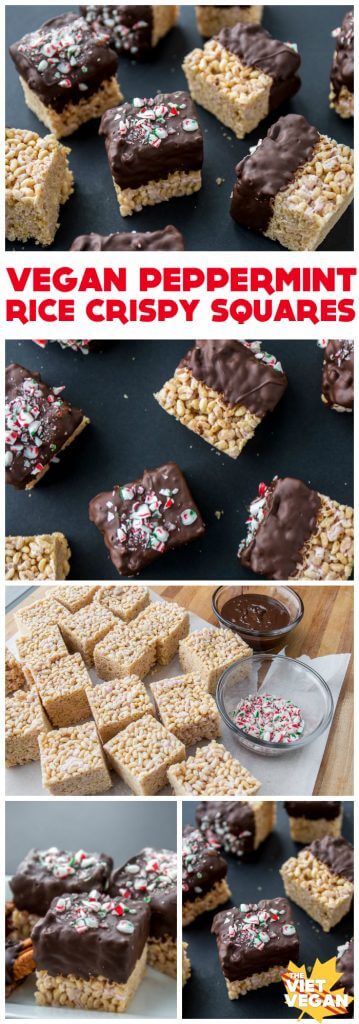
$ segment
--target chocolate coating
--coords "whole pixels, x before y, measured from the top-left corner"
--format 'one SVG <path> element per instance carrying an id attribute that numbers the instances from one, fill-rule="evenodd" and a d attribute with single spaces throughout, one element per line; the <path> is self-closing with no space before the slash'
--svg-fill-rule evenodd
<path id="1" fill-rule="evenodd" d="M 142 477 L 132 483 L 123 486 L 117 485 L 110 491 L 100 493 L 89 502 L 89 518 L 101 532 L 113 563 L 121 575 L 135 575 L 164 552 L 200 537 L 205 529 L 204 523 L 181 471 L 175 463 L 169 463 L 152 470 L 145 470 Z"/>
<path id="2" fill-rule="evenodd" d="M 258 575 L 262 575 L 269 579 L 288 579 L 295 574 L 296 568 L 300 560 L 302 548 L 315 529 L 320 505 L 320 499 L 318 493 L 308 487 L 301 481 L 290 477 L 274 479 L 269 488 L 267 511 L 252 540 L 241 552 L 239 556 L 241 564 Z"/>
<path id="3" fill-rule="evenodd" d="M 102 83 L 116 75 L 118 60 L 116 53 L 109 47 L 109 34 L 95 35 L 91 30 L 84 19 L 78 15 L 71 13 L 48 20 L 37 30 L 24 36 L 10 46 L 10 53 L 19 74 L 44 105 L 60 113 L 70 104 L 76 104 L 97 92 Z"/>
<path id="4" fill-rule="evenodd" d="M 354 12 L 350 11 L 345 14 L 340 31 L 336 39 L 336 49 L 334 54 L 331 75 L 331 83 L 336 97 L 338 97 L 342 87 L 345 86 L 350 93 L 354 93 Z"/>
<path id="5" fill-rule="evenodd" d="M 69 893 L 89 892 L 94 888 L 105 892 L 113 865 L 112 859 L 104 854 L 79 852 L 73 853 L 53 848 L 45 851 L 31 849 L 20 864 L 10 883 L 16 907 L 38 916 L 44 916 L 54 898 Z"/>
<path id="6" fill-rule="evenodd" d="M 340 877 L 344 877 L 354 883 L 354 850 L 352 844 L 342 837 L 325 836 L 321 839 L 314 840 L 308 848 L 313 857 L 325 864 L 332 873 Z"/>
<path id="7" fill-rule="evenodd" d="M 132 57 L 140 57 L 145 56 L 151 51 L 152 43 L 153 15 L 152 5 L 82 5 L 80 9 L 93 31 L 107 31 L 111 38 L 111 44 L 119 54 L 127 54 Z"/>
<path id="8" fill-rule="evenodd" d="M 154 98 L 134 101 L 106 111 L 102 117 L 99 132 L 104 137 L 110 168 L 114 180 L 122 189 L 135 188 L 153 180 L 163 180 L 175 172 L 187 172 L 200 170 L 203 162 L 203 140 L 194 105 L 188 92 L 178 91 L 173 93 L 158 93 Z M 194 128 L 186 128 L 191 123 Z"/>
<path id="9" fill-rule="evenodd" d="M 218 851 L 219 844 L 212 839 L 207 839 L 200 830 L 188 826 L 183 830 L 182 851 L 182 885 L 183 903 L 192 902 L 210 892 L 215 884 L 226 878 L 227 874 L 227 864 Z"/>
<path id="10" fill-rule="evenodd" d="M 320 819 L 324 819 L 328 821 L 334 820 L 341 814 L 341 802 L 327 800 L 319 801 L 288 801 L 284 802 L 284 807 L 290 817 L 295 818 L 304 818 L 313 821 Z"/>
<path id="11" fill-rule="evenodd" d="M 183 235 L 174 226 L 170 225 L 162 229 L 151 232 L 139 232 L 135 231 L 127 232 L 118 232 L 105 236 L 94 233 L 78 236 L 71 245 L 70 251 L 170 251 L 181 251 L 185 249 Z"/>
<path id="12" fill-rule="evenodd" d="M 286 374 L 275 369 L 255 356 L 252 351 L 236 340 L 199 340 L 180 362 L 179 367 L 188 367 L 194 377 L 222 395 L 226 403 L 231 406 L 242 404 L 260 418 L 274 409 L 286 389 L 288 382 Z"/>
<path id="13" fill-rule="evenodd" d="M 292 114 L 280 118 L 269 130 L 265 138 L 260 142 L 255 151 L 243 159 L 236 167 L 237 182 L 234 187 L 230 213 L 239 224 L 263 233 L 267 230 L 272 216 L 273 202 L 279 192 L 286 189 L 294 178 L 297 170 L 311 160 L 320 137 L 318 130 L 310 125 L 302 115 Z"/>
<path id="14" fill-rule="evenodd" d="M 337 971 L 341 973 L 341 977 L 336 985 L 334 985 L 334 990 L 337 988 L 344 988 L 346 993 L 354 997 L 354 940 L 352 938 L 344 949 L 341 956 L 339 955 L 337 959 Z"/>
<path id="15" fill-rule="evenodd" d="M 255 904 L 241 904 L 242 909 L 235 907 L 217 914 L 214 918 L 211 931 L 216 935 L 219 958 L 224 975 L 230 981 L 239 981 L 275 966 L 287 966 L 290 960 L 298 963 L 299 944 L 289 903 L 285 898 L 276 898 L 272 900 L 263 900 Z M 252 939 L 257 939 L 259 933 L 267 932 L 267 941 L 255 943 Z M 289 934 L 283 933 L 283 928 L 289 930 Z"/>
<path id="16" fill-rule="evenodd" d="M 157 850 L 150 848 L 146 848 L 137 855 L 131 858 L 121 867 L 114 870 L 111 876 L 109 890 L 111 895 L 147 903 L 150 909 L 150 936 L 162 939 L 169 936 L 175 940 L 177 932 L 177 858 L 174 852 L 166 850 Z"/>
<path id="17" fill-rule="evenodd" d="M 354 340 L 329 340 L 324 353 L 322 380 L 322 393 L 329 406 L 338 405 L 349 410 L 354 409 Z"/>
<path id="18" fill-rule="evenodd" d="M 239 801 L 209 801 L 199 803 L 196 810 L 196 822 L 201 831 L 207 838 L 214 837 L 220 844 L 226 852 L 235 853 L 239 858 L 253 851 L 255 839 L 255 819 L 252 807 L 248 802 Z"/>
<path id="19" fill-rule="evenodd" d="M 274 38 L 258 24 L 243 25 L 239 22 L 233 28 L 223 28 L 218 36 L 219 44 L 239 58 L 241 62 L 247 66 L 256 68 L 267 74 L 272 80 L 269 98 L 269 111 L 273 110 L 296 93 L 302 84 L 296 73 L 301 63 L 300 55 L 289 45 Z"/>
<path id="20" fill-rule="evenodd" d="M 10 364 L 6 369 L 6 482 L 13 485 L 16 489 L 24 489 L 58 453 L 84 419 L 82 411 L 73 407 L 52 388 L 42 381 L 40 374 L 33 372 L 18 364 Z"/>
<path id="21" fill-rule="evenodd" d="M 16 940 L 6 939 L 5 948 L 5 978 L 6 990 L 13 986 L 14 980 L 14 970 L 15 962 L 22 952 L 23 948 L 23 944 L 22 940 Z"/>
<path id="22" fill-rule="evenodd" d="M 148 936 L 150 912 L 146 904 L 127 901 L 110 900 L 109 896 L 96 893 L 93 889 L 89 897 L 73 894 L 53 902 L 45 917 L 36 924 L 32 933 L 35 960 L 37 969 L 47 971 L 51 976 L 72 975 L 85 979 L 94 978 L 101 976 L 120 984 L 126 983 L 143 951 Z M 121 930 L 129 927 L 129 931 Z"/>
<path id="23" fill-rule="evenodd" d="M 221 613 L 224 618 L 238 627 L 247 630 L 266 633 L 282 629 L 290 622 L 290 614 L 288 610 L 282 603 L 275 599 L 261 594 L 257 594 L 251 592 L 235 596 L 224 603 Z"/>

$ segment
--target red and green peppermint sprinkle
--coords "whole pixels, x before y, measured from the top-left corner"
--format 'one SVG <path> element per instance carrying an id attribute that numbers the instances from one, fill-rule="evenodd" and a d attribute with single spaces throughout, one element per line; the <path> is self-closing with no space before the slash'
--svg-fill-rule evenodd
<path id="1" fill-rule="evenodd" d="M 157 149 L 168 136 L 176 134 L 181 129 L 186 133 L 191 133 L 197 131 L 199 127 L 198 121 L 194 118 L 185 117 L 184 112 L 187 108 L 187 103 L 167 102 L 160 102 L 156 99 L 135 97 L 132 101 L 132 112 L 125 114 L 121 107 L 114 119 L 119 135 L 126 139 L 126 143 L 140 145 L 149 145 Z M 174 127 L 173 118 L 179 119 Z"/>
<path id="2" fill-rule="evenodd" d="M 238 728 L 248 736 L 270 743 L 289 745 L 295 743 L 303 734 L 305 723 L 303 719 L 301 709 L 290 700 L 270 694 L 255 694 L 242 698 L 233 714 L 234 721 Z"/>
<path id="3" fill-rule="evenodd" d="M 129 552 L 139 548 L 143 550 L 153 549 L 160 553 L 164 552 L 171 533 L 177 529 L 175 522 L 170 521 L 165 513 L 175 506 L 179 489 L 161 488 L 158 493 L 153 490 L 147 490 L 140 484 L 133 484 L 122 485 L 118 491 L 121 501 L 131 504 L 127 510 L 118 509 L 118 502 L 108 499 L 106 503 L 108 525 L 113 522 L 116 534 L 116 544 L 125 546 Z M 179 522 L 185 527 L 193 525 L 197 518 L 197 513 L 192 507 L 179 511 Z M 115 525 L 116 519 L 119 525 Z"/>
<path id="4" fill-rule="evenodd" d="M 92 890 L 88 895 L 69 894 L 58 899 L 53 909 L 55 915 L 64 916 L 67 924 L 79 934 L 85 933 L 89 930 L 105 929 L 109 927 L 109 918 L 119 918 L 115 929 L 121 933 L 131 935 L 134 931 L 134 925 L 130 918 L 137 913 L 135 909 L 129 907 L 127 903 L 100 893 L 96 890 Z"/>

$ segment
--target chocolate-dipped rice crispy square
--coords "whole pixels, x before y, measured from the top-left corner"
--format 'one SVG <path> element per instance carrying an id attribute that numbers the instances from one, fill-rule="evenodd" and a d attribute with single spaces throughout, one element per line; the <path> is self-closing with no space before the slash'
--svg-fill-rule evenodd
<path id="1" fill-rule="evenodd" d="M 62 634 L 69 651 L 80 653 L 87 667 L 94 667 L 94 651 L 95 647 L 117 623 L 117 619 L 108 609 L 97 602 L 92 602 L 72 614 L 64 609 L 59 621 Z"/>
<path id="2" fill-rule="evenodd" d="M 7 999 L 20 983 L 35 970 L 35 962 L 33 956 L 33 950 L 31 938 L 21 939 L 16 939 L 6 938 L 5 949 L 5 994 Z"/>
<path id="3" fill-rule="evenodd" d="M 353 154 L 351 149 L 323 135 L 301 115 L 290 114 L 279 119 L 269 130 L 264 139 L 260 141 L 254 150 L 237 165 L 230 212 L 235 221 L 242 226 L 258 232 L 293 251 L 316 250 L 323 241 L 352 202 L 354 191 L 354 177 Z"/>
<path id="4" fill-rule="evenodd" d="M 321 397 L 324 404 L 328 405 L 330 409 L 340 412 L 352 412 L 354 408 L 354 340 L 326 340 L 319 343 L 324 349 L 322 377 L 322 392 Z"/>
<path id="5" fill-rule="evenodd" d="M 80 654 L 73 654 L 61 658 L 51 664 L 34 669 L 33 674 L 35 687 L 44 709 L 53 728 L 71 725 L 82 722 L 91 717 L 91 712 L 86 690 L 92 683 L 83 660 Z"/>
<path id="6" fill-rule="evenodd" d="M 149 604 L 150 599 L 149 590 L 145 587 L 134 585 L 123 586 L 118 585 L 114 586 L 105 586 L 98 588 L 95 600 L 100 602 L 103 606 L 107 607 L 110 612 L 123 622 L 128 622 L 137 617 L 142 610 Z"/>
<path id="7" fill-rule="evenodd" d="M 64 580 L 70 571 L 71 550 L 66 537 L 60 532 L 29 536 L 6 536 L 5 541 L 5 580 Z"/>
<path id="8" fill-rule="evenodd" d="M 200 537 L 204 532 L 205 526 L 182 472 L 175 463 L 169 463 L 152 470 L 144 470 L 142 477 L 128 484 L 115 486 L 112 491 L 100 493 L 91 500 L 89 506 L 89 518 L 102 533 L 112 561 L 121 576 L 132 576 L 137 574 L 149 564 L 165 552 Z"/>
<path id="9" fill-rule="evenodd" d="M 40 374 L 33 372 L 18 364 L 10 364 L 6 369 L 5 420 L 5 458 L 6 482 L 13 485 L 16 489 L 32 489 L 41 479 L 48 470 L 52 461 L 79 435 L 90 421 L 82 411 L 72 406 L 62 396 L 63 387 L 52 387 L 43 382 Z"/>
<path id="10" fill-rule="evenodd" d="M 344 580 L 349 578 L 352 572 L 354 557 L 354 513 L 352 508 L 341 504 L 309 487 L 301 481 L 290 477 L 283 478 L 275 477 L 269 485 L 259 484 L 259 493 L 249 507 L 249 517 L 247 521 L 247 536 L 239 545 L 238 556 L 242 565 L 256 574 L 270 579 L 307 578 L 313 579 Z"/>
<path id="11" fill-rule="evenodd" d="M 189 757 L 183 763 L 174 765 L 168 769 L 168 779 L 176 795 L 213 796 L 253 796 L 259 789 L 262 784 L 249 773 L 230 753 L 223 745 L 213 740 L 210 744 L 197 749 L 195 755 Z"/>
<path id="12" fill-rule="evenodd" d="M 27 689 L 27 682 L 22 667 L 8 647 L 6 645 L 5 652 L 5 695 L 8 696 L 19 689 Z"/>
<path id="13" fill-rule="evenodd" d="M 43 629 L 58 625 L 61 614 L 61 608 L 57 601 L 53 599 L 51 591 L 49 590 L 50 595 L 29 605 L 19 609 L 15 614 L 16 623 L 21 636 L 31 636 L 38 633 Z"/>
<path id="14" fill-rule="evenodd" d="M 148 205 L 153 205 L 172 198 L 192 194 L 201 188 L 201 171 L 203 160 L 203 139 L 193 103 L 187 92 L 179 91 L 172 93 L 158 93 L 154 98 L 146 99 L 137 98 L 105 113 L 101 119 L 100 133 L 104 138 L 115 190 L 122 216 L 128 216 Z"/>
<path id="15" fill-rule="evenodd" d="M 92 795 L 101 794 L 111 788 L 112 784 L 94 722 L 85 723 L 62 728 L 41 734 L 39 738 L 40 756 L 43 787 L 53 795 Z"/>
<path id="16" fill-rule="evenodd" d="M 341 27 L 334 30 L 332 34 L 336 41 L 336 48 L 334 53 L 330 79 L 330 92 L 329 99 L 330 107 L 336 111 L 342 118 L 346 119 L 354 116 L 354 11 L 350 11 L 345 14 Z"/>
<path id="17" fill-rule="evenodd" d="M 273 410 L 284 394 L 289 380 L 276 358 L 261 350 L 254 352 L 244 343 L 234 340 L 199 340 L 181 360 L 172 378 L 164 384 L 160 391 L 154 396 L 164 410 L 175 417 L 181 424 L 196 433 L 216 449 L 233 458 L 237 458 L 247 443 L 253 436 L 256 428 L 267 413 Z"/>
<path id="18" fill-rule="evenodd" d="M 48 665 L 68 655 L 68 651 L 66 645 L 63 640 L 58 626 L 42 626 L 40 623 L 37 632 L 33 631 L 31 636 L 18 637 L 16 641 L 17 651 L 28 686 L 31 687 L 34 685 L 34 673 L 37 669 L 41 669 L 45 663 Z"/>
<path id="19" fill-rule="evenodd" d="M 156 663 L 156 638 L 146 635 L 140 635 L 132 628 L 135 623 L 121 623 L 110 630 L 102 641 L 95 646 L 94 653 L 94 663 L 96 672 L 100 679 L 108 681 L 131 675 L 136 675 L 143 679 L 150 671 Z"/>
<path id="20" fill-rule="evenodd" d="M 353 997 L 354 995 L 354 940 L 352 937 L 349 941 L 338 947 L 337 952 L 337 960 L 336 965 L 337 971 L 341 973 L 341 977 L 333 988 L 334 992 L 336 988 L 344 988 L 346 993 Z"/>
<path id="21" fill-rule="evenodd" d="M 292 857 L 282 865 L 280 871 L 287 896 L 297 904 L 327 932 L 337 924 L 350 911 L 354 893 L 354 847 L 344 838 L 327 835 L 322 838 L 314 840 L 309 846 L 300 851 L 297 857 Z"/>
<path id="22" fill-rule="evenodd" d="M 252 655 L 252 649 L 236 634 L 229 629 L 209 627 L 192 633 L 179 643 L 179 660 L 184 671 L 198 674 L 210 693 L 214 693 L 219 679 L 223 672 L 234 663 Z M 243 667 L 243 678 L 247 673 L 246 663 Z"/>
<path id="23" fill-rule="evenodd" d="M 290 832 L 291 837 L 295 842 L 304 843 L 310 843 L 316 839 L 320 839 L 328 835 L 336 837 L 340 836 L 343 817 L 341 802 L 328 800 L 316 801 L 285 801 L 284 806 L 289 818 Z"/>
<path id="24" fill-rule="evenodd" d="M 113 739 L 106 743 L 104 748 L 110 764 L 134 793 L 138 795 L 151 795 L 160 791 L 167 783 L 167 772 L 171 765 L 183 760 L 185 756 L 185 747 L 178 739 L 169 732 L 151 715 L 144 715 L 139 721 L 133 722 L 125 729 L 118 733 Z"/>
<path id="25" fill-rule="evenodd" d="M 122 55 L 126 54 L 133 59 L 137 59 L 148 56 L 158 43 L 176 23 L 179 9 L 178 5 L 105 5 L 83 5 L 79 8 L 94 32 L 107 32 L 110 36 L 111 44 L 118 53 Z"/>
<path id="26" fill-rule="evenodd" d="M 188 674 L 183 676 L 179 676 L 161 680 L 151 684 L 150 688 L 155 701 L 160 720 L 165 727 L 188 747 L 204 739 L 210 740 L 220 736 L 220 718 L 214 698 L 209 694 L 199 675 Z"/>
<path id="27" fill-rule="evenodd" d="M 227 881 L 227 864 L 220 854 L 215 839 L 207 840 L 199 830 L 188 826 L 184 830 L 182 841 L 182 914 L 183 926 L 187 926 L 204 912 L 214 909 L 228 900 L 231 894 Z"/>
<path id="28" fill-rule="evenodd" d="M 298 962 L 299 942 L 289 903 L 285 898 L 275 898 L 271 900 L 263 900 L 253 904 L 244 903 L 216 915 L 213 921 L 212 930 L 216 937 L 220 965 L 226 982 L 228 997 L 232 1000 L 244 995 L 250 991 L 281 981 L 281 976 L 290 961 Z"/>
<path id="29" fill-rule="evenodd" d="M 39 1006 L 64 1006 L 76 1009 L 80 1006 L 82 1010 L 98 1010 L 113 1013 L 123 1013 L 133 997 L 145 971 L 150 912 L 147 904 L 114 898 L 93 889 L 89 894 L 66 894 L 54 899 L 45 917 L 36 924 L 32 936 L 37 969 L 36 976 L 37 984 L 36 1001 Z"/>
<path id="30" fill-rule="evenodd" d="M 118 59 L 116 54 L 109 46 L 110 35 L 106 33 L 93 32 L 84 18 L 74 13 L 69 13 L 51 19 L 10 46 L 10 54 L 19 74 L 27 105 L 46 126 L 58 137 L 70 135 L 82 124 L 92 118 L 100 117 L 108 108 L 121 101 L 122 97 L 116 78 Z"/>
<path id="31" fill-rule="evenodd" d="M 270 113 L 296 93 L 300 86 L 300 79 L 297 74 L 300 64 L 300 58 L 296 46 L 274 39 L 269 32 L 254 24 L 246 26 L 238 22 L 234 27 L 222 29 L 218 36 L 206 43 L 203 50 L 195 49 L 185 57 L 183 68 L 192 98 L 203 107 L 217 117 L 220 122 L 232 129 L 237 138 L 241 139 L 253 130 Z"/>
<path id="32" fill-rule="evenodd" d="M 244 25 L 249 24 L 258 24 L 262 21 L 263 5 L 199 5 L 195 7 L 198 31 L 205 37 L 211 36 L 218 32 L 225 27 L 230 28 L 236 26 L 238 22 Z"/>
<path id="33" fill-rule="evenodd" d="M 86 585 L 82 586 L 71 586 L 71 588 L 65 587 L 51 589 L 51 596 L 62 606 L 68 611 L 74 613 L 92 603 L 95 596 L 99 589 L 99 585 Z"/>
<path id="34" fill-rule="evenodd" d="M 188 943 L 182 942 L 182 988 L 185 985 L 191 976 L 191 964 L 187 953 L 188 947 Z"/>
<path id="35" fill-rule="evenodd" d="M 70 893 L 79 893 L 90 892 L 93 887 L 101 891 L 106 891 L 113 864 L 112 859 L 103 853 L 93 853 L 82 850 L 74 851 L 60 850 L 56 846 L 45 850 L 31 849 L 20 864 L 10 882 L 10 886 L 14 897 L 13 924 L 21 935 L 30 935 L 33 926 L 40 917 L 44 917 L 54 898 Z"/>
<path id="36" fill-rule="evenodd" d="M 59 225 L 58 221 L 60 206 L 66 202 L 73 190 L 73 176 L 68 165 L 68 155 L 70 150 L 59 143 L 53 134 L 42 138 L 35 132 L 14 128 L 7 128 L 5 134 L 5 197 L 6 201 L 5 218 L 5 231 L 7 240 L 26 242 L 31 239 L 44 246 L 48 246 L 52 244 Z"/>
<path id="37" fill-rule="evenodd" d="M 148 965 L 172 977 L 176 978 L 177 958 L 177 858 L 174 852 L 163 849 L 157 850 L 147 846 L 138 855 L 131 858 L 121 867 L 115 869 L 111 876 L 109 889 L 111 896 L 138 901 L 144 901 L 150 908 L 150 927 L 148 943 Z"/>
<path id="38" fill-rule="evenodd" d="M 5 699 L 5 761 L 6 767 L 12 767 L 18 764 L 25 764 L 31 761 L 39 759 L 39 736 L 51 728 L 44 712 L 38 696 L 34 691 L 26 692 L 18 689 L 13 695 Z"/>
<path id="39" fill-rule="evenodd" d="M 129 232 L 116 232 L 106 236 L 95 233 L 79 236 L 75 239 L 70 248 L 71 251 L 118 251 L 183 251 L 185 247 L 183 235 L 178 229 L 170 225 L 165 228 L 155 231 L 139 232 L 135 231 Z"/>
<path id="40" fill-rule="evenodd" d="M 276 804 L 271 801 L 209 801 L 199 803 L 196 810 L 196 822 L 198 827 L 207 838 L 214 838 L 224 851 L 232 854 L 239 858 L 245 857 L 255 851 L 273 830 L 276 822 Z"/>
<path id="41" fill-rule="evenodd" d="M 151 714 L 155 716 L 155 710 L 148 696 L 144 685 L 137 675 L 132 675 L 106 682 L 87 690 L 88 702 L 102 743 L 106 743 L 122 729 L 126 728 L 131 722 L 136 721 L 145 715 Z"/>

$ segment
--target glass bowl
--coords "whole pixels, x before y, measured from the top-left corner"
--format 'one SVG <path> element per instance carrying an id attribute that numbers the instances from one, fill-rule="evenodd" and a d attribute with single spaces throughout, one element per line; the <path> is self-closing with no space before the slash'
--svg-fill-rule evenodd
<path id="1" fill-rule="evenodd" d="M 314 669 L 301 661 L 292 659 L 285 656 L 262 653 L 238 661 L 224 671 L 218 682 L 216 692 L 216 701 L 222 719 L 235 735 L 242 745 L 259 754 L 274 755 L 293 752 L 308 745 L 317 738 L 328 728 L 333 716 L 334 707 L 332 695 L 326 682 Z M 251 736 L 238 727 L 234 720 L 234 713 L 241 699 L 257 693 L 262 696 L 266 693 L 292 701 L 300 708 L 304 722 L 304 729 L 300 738 L 290 744 L 266 741 L 258 737 Z"/>
<path id="2" fill-rule="evenodd" d="M 217 619 L 221 625 L 239 634 L 249 645 L 254 651 L 268 651 L 272 650 L 285 639 L 301 622 L 304 612 L 303 603 L 297 592 L 288 586 L 255 584 L 250 586 L 222 586 L 216 589 L 212 596 L 212 607 Z M 287 610 L 290 617 L 289 622 L 282 627 L 268 631 L 263 631 L 237 625 L 224 614 L 223 610 L 227 600 L 250 593 L 253 597 L 257 595 L 264 595 L 282 604 Z"/>

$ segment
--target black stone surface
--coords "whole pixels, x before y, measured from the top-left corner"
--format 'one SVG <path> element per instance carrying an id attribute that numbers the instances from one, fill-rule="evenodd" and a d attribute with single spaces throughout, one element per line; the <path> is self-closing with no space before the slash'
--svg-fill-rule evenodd
<path id="1" fill-rule="evenodd" d="M 92 231 L 105 234 L 118 230 L 155 230 L 171 222 L 184 232 L 187 250 L 283 251 L 280 245 L 236 225 L 229 214 L 230 196 L 235 180 L 234 167 L 266 133 L 269 127 L 279 116 L 289 113 L 301 114 L 322 133 L 348 145 L 353 143 L 353 121 L 344 121 L 328 106 L 330 72 L 335 44 L 330 32 L 341 24 L 347 8 L 339 5 L 304 5 L 265 5 L 263 25 L 275 38 L 296 43 L 302 58 L 301 70 L 302 86 L 296 96 L 264 121 L 241 142 L 203 108 L 198 107 L 199 118 L 204 134 L 205 153 L 202 189 L 199 193 L 143 210 L 129 218 L 121 218 L 112 183 L 103 140 L 97 136 L 98 123 L 93 120 L 64 142 L 71 147 L 70 163 L 75 177 L 75 193 L 61 210 L 60 225 L 53 248 L 57 250 L 67 250 L 77 235 Z M 172 91 L 188 87 L 181 66 L 185 54 L 204 43 L 196 28 L 194 6 L 182 6 L 178 24 L 159 45 L 148 62 L 137 63 L 125 57 L 120 59 L 118 76 L 126 101 L 134 96 L 149 97 L 160 91 Z M 47 130 L 27 108 L 15 68 L 6 54 L 6 122 L 9 127 L 29 128 L 44 136 Z M 8 5 L 6 9 L 7 46 L 21 35 L 35 29 L 46 19 L 70 10 L 68 6 Z M 353 213 L 351 208 L 344 215 L 319 249 L 326 251 L 353 250 Z M 34 242 L 25 244 L 8 243 L 8 249 L 34 249 Z M 216 184 L 216 178 L 224 179 L 221 185 Z"/>
<path id="2" fill-rule="evenodd" d="M 192 977 L 183 989 L 183 1018 L 193 1020 L 202 1018 L 261 1020 L 278 1020 L 295 1018 L 284 1002 L 284 987 L 281 983 L 249 993 L 245 996 L 233 1001 L 228 1000 L 225 982 L 219 963 L 215 936 L 210 933 L 211 924 L 215 911 L 201 916 L 183 931 L 183 938 L 189 944 L 188 953 L 192 967 Z M 225 906 L 236 905 L 243 901 L 250 903 L 285 895 L 279 869 L 285 860 L 296 855 L 303 846 L 293 842 L 290 837 L 288 819 L 282 804 L 277 802 L 278 820 L 276 829 L 252 856 L 250 861 L 238 862 L 237 858 L 225 853 L 228 865 L 228 883 L 232 893 L 232 901 Z M 319 925 L 295 904 L 291 903 L 294 919 L 300 942 L 300 963 L 312 968 L 317 957 L 323 962 L 336 955 L 337 947 L 350 939 L 353 933 L 353 916 L 351 912 L 329 933 L 324 933 Z M 353 803 L 347 800 L 344 804 L 343 836 L 353 843 Z M 196 803 L 183 801 L 183 824 L 194 824 Z"/>
<path id="3" fill-rule="evenodd" d="M 189 347 L 189 341 L 104 341 L 101 349 L 85 356 L 52 344 L 42 351 L 30 341 L 6 342 L 6 362 L 16 361 L 40 372 L 49 385 L 67 385 L 63 396 L 90 416 L 91 424 L 61 456 L 59 464 L 53 465 L 41 483 L 29 494 L 6 488 L 7 534 L 65 532 L 73 551 L 71 579 L 119 579 L 98 530 L 88 520 L 88 501 L 99 492 L 136 479 L 146 467 L 152 468 L 172 459 L 179 464 L 207 526 L 204 536 L 187 546 L 165 554 L 140 575 L 139 580 L 235 580 L 239 578 L 254 581 L 255 577 L 241 566 L 237 558 L 237 546 L 245 534 L 246 508 L 257 492 L 259 481 L 269 482 L 275 474 L 297 476 L 313 487 L 339 501 L 351 505 L 353 498 L 353 416 L 337 413 L 324 406 L 320 397 L 323 353 L 313 340 L 269 342 L 262 346 L 280 359 L 289 379 L 287 391 L 275 410 L 265 418 L 237 461 L 216 452 L 211 446 L 165 413 L 152 396 L 171 375 Z M 224 510 L 219 520 L 214 513 Z"/>

